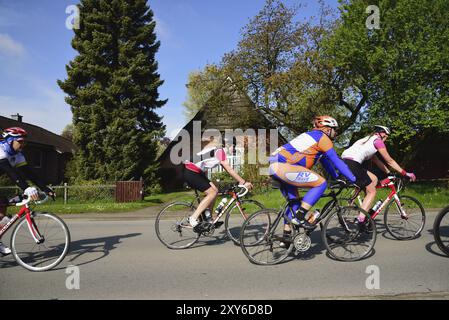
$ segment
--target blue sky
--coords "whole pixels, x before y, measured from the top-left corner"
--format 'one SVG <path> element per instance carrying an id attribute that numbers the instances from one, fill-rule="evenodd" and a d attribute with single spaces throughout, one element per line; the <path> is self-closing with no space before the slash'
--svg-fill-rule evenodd
<path id="1" fill-rule="evenodd" d="M 66 28 L 66 21 L 69 15 L 65 9 L 70 5 L 78 4 L 79 0 L 0 0 L 0 115 L 8 117 L 17 112 L 24 116 L 24 121 L 38 125 L 59 134 L 71 120 L 70 107 L 64 102 L 64 94 L 56 83 L 56 79 L 66 79 L 65 65 L 77 54 L 71 47 L 73 31 Z M 160 98 L 169 100 L 165 106 L 158 110 L 167 128 L 167 135 L 173 137 L 176 131 L 186 123 L 182 105 L 187 95 L 186 84 L 189 72 L 202 69 L 206 64 L 219 62 L 222 56 L 235 48 L 241 36 L 240 31 L 263 7 L 265 0 L 155 0 L 147 1 L 154 13 L 157 24 L 157 35 L 162 44 L 157 55 L 161 77 L 165 82 L 159 89 Z M 313 0 L 301 1 L 307 5 L 300 13 L 304 16 L 311 16 L 317 13 L 317 2 Z M 329 0 L 327 4 L 337 7 L 337 0 Z M 288 5 L 295 4 L 299 1 L 283 0 Z"/>

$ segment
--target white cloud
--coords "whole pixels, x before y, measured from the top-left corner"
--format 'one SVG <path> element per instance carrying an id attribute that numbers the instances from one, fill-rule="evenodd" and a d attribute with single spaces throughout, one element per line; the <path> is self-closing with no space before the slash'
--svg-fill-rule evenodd
<path id="1" fill-rule="evenodd" d="M 171 33 L 167 24 L 163 22 L 160 18 L 155 15 L 153 17 L 156 23 L 155 31 L 159 39 L 164 41 L 169 39 L 171 37 Z"/>
<path id="2" fill-rule="evenodd" d="M 34 124 L 57 134 L 61 134 L 62 131 L 67 124 L 71 123 L 72 119 L 70 108 L 65 102 L 63 93 L 50 88 L 46 88 L 44 93 L 38 97 L 29 98 L 13 96 L 0 95 L 0 116 L 9 117 L 13 114 L 20 113 L 23 117 L 23 121 L 27 123 Z"/>
<path id="3" fill-rule="evenodd" d="M 25 49 L 23 45 L 10 37 L 8 34 L 4 34 L 0 33 L 0 55 L 5 55 L 11 57 L 21 57 L 25 55 Z"/>

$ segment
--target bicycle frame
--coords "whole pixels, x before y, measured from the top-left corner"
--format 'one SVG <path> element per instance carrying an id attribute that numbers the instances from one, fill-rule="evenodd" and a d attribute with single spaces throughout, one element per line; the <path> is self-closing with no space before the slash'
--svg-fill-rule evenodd
<path id="1" fill-rule="evenodd" d="M 402 208 L 402 205 L 399 198 L 398 193 L 402 188 L 400 185 L 397 190 L 396 188 L 395 181 L 396 177 L 388 177 L 388 178 L 381 183 L 381 184 L 376 186 L 376 189 L 384 189 L 389 188 L 391 191 L 387 198 L 383 201 L 380 207 L 371 215 L 372 219 L 375 219 L 389 202 L 390 202 L 393 198 L 396 203 L 402 215 L 406 216 Z M 358 200 L 361 207 L 361 200 L 359 196 Z"/>
<path id="2" fill-rule="evenodd" d="M 14 223 L 24 216 L 26 217 L 28 228 L 34 240 L 37 244 L 42 243 L 43 239 L 38 230 L 36 225 L 31 217 L 32 212 L 29 208 L 28 204 L 27 204 L 23 206 L 22 207 L 16 215 L 10 219 L 10 221 L 5 225 L 4 225 L 0 231 L 0 238 L 11 228 Z"/>
<path id="3" fill-rule="evenodd" d="M 237 193 L 232 190 L 221 194 L 227 196 L 228 194 L 231 198 L 231 199 L 228 203 L 221 211 L 218 215 L 213 221 L 212 223 L 214 224 L 218 221 L 220 220 L 224 213 L 226 213 L 233 203 L 236 203 L 237 207 L 238 207 L 240 212 L 246 221 L 247 217 L 247 214 L 246 216 L 243 209 L 241 206 L 240 198 Z M 201 202 L 201 198 L 197 190 L 195 188 L 195 197 L 198 204 Z M 192 204 L 193 206 L 193 201 Z"/>

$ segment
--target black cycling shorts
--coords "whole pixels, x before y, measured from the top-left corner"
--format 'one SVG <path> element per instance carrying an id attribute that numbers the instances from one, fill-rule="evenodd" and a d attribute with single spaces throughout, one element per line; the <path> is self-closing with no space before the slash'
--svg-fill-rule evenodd
<path id="1" fill-rule="evenodd" d="M 210 188 L 211 187 L 210 182 L 210 180 L 209 180 L 204 172 L 197 173 L 190 170 L 184 167 L 183 172 L 184 180 L 190 187 L 198 190 L 202 192 L 203 192 Z"/>
<path id="2" fill-rule="evenodd" d="M 368 170 L 359 163 L 356 161 L 347 159 L 343 159 L 343 160 L 347 165 L 356 178 L 356 183 L 359 187 L 364 188 L 370 184 L 372 183 L 372 181 L 368 174 Z"/>

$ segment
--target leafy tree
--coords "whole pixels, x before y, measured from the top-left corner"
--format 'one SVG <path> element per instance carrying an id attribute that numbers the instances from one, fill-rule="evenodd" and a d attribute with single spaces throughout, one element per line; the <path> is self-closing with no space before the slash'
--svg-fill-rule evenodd
<path id="1" fill-rule="evenodd" d="M 61 136 L 71 141 L 73 141 L 73 132 L 74 128 L 73 124 L 68 124 L 63 130 L 61 134 Z"/>
<path id="2" fill-rule="evenodd" d="M 449 2 L 445 0 L 380 0 L 376 1 L 350 0 L 342 1 L 340 7 L 341 21 L 326 45 L 326 52 L 332 58 L 339 81 L 337 86 L 342 94 L 341 104 L 347 103 L 344 98 L 357 102 L 351 106 L 356 116 L 348 115 L 352 124 L 357 120 L 362 127 L 359 135 L 355 135 L 353 140 L 368 132 L 375 122 L 394 128 L 390 143 L 395 146 L 393 154 L 406 163 L 411 163 L 424 146 L 438 140 L 441 144 L 437 149 L 448 147 L 448 138 L 435 140 L 435 136 L 448 136 L 449 111 Z M 380 29 L 368 29 L 365 23 L 368 16 L 365 9 L 370 5 L 377 5 L 380 11 Z"/>
<path id="3" fill-rule="evenodd" d="M 267 0 L 263 9 L 242 29 L 242 39 L 239 43 L 237 49 L 224 56 L 223 63 L 223 68 L 227 74 L 231 76 L 242 90 L 248 93 L 255 105 L 262 110 L 271 121 L 280 126 L 286 127 L 295 133 L 299 133 L 310 126 L 311 118 L 315 115 L 321 113 L 335 113 L 337 106 L 335 99 L 336 94 L 328 84 L 332 77 L 332 69 L 322 57 L 321 41 L 330 34 L 333 27 L 333 21 L 331 12 L 321 0 L 320 16 L 317 23 L 312 18 L 307 21 L 297 21 L 297 13 L 300 7 L 287 7 L 279 0 Z"/>
<path id="4" fill-rule="evenodd" d="M 190 73 L 187 86 L 188 90 L 188 96 L 186 100 L 183 104 L 185 108 L 185 114 L 189 120 L 193 118 L 198 111 L 207 103 L 212 104 L 217 104 L 224 103 L 226 100 L 222 90 L 226 83 L 226 75 L 220 66 L 214 64 L 210 64 L 200 71 L 194 71 Z"/>
<path id="5" fill-rule="evenodd" d="M 77 173 L 81 179 L 123 180 L 144 178 L 148 185 L 153 183 L 156 169 L 155 156 L 157 152 L 157 140 L 163 136 L 165 128 L 155 110 L 163 106 L 167 101 L 159 100 L 158 88 L 164 83 L 157 72 L 158 65 L 155 56 L 161 43 L 156 40 L 155 25 L 152 11 L 144 0 L 81 0 L 79 5 L 80 13 L 80 28 L 74 30 L 75 34 L 71 46 L 80 53 L 66 67 L 68 75 L 67 80 L 57 82 L 62 90 L 67 94 L 66 101 L 71 107 L 73 115 L 74 134 L 73 139 L 78 148 L 75 158 Z"/>

